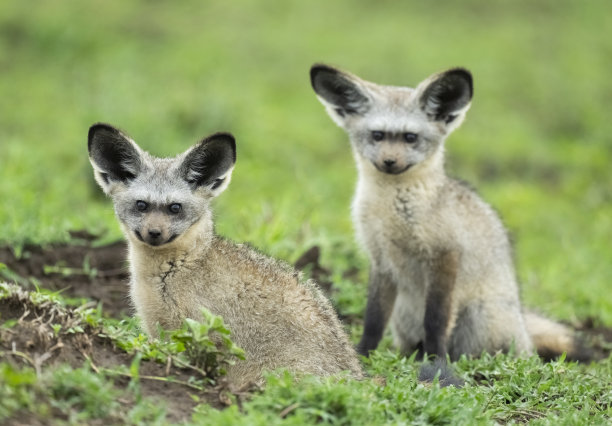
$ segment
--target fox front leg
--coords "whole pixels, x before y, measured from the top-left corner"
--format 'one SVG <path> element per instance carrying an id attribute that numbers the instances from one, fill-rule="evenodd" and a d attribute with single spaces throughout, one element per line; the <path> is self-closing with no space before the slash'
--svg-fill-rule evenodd
<path id="1" fill-rule="evenodd" d="M 423 348 L 428 355 L 433 355 L 444 358 L 448 350 L 448 342 L 454 320 L 452 307 L 453 303 L 453 293 L 455 285 L 459 261 L 459 254 L 454 251 L 446 250 L 437 254 L 431 262 L 430 279 L 426 297 L 426 303 L 424 319 L 425 338 Z"/>
<path id="2" fill-rule="evenodd" d="M 362 355 L 368 356 L 370 350 L 374 350 L 378 346 L 390 317 L 395 301 L 397 294 L 397 286 L 392 280 L 389 274 L 380 272 L 374 266 L 370 273 L 368 292 L 368 297 L 365 316 L 363 335 L 357 347 L 357 352 Z"/>

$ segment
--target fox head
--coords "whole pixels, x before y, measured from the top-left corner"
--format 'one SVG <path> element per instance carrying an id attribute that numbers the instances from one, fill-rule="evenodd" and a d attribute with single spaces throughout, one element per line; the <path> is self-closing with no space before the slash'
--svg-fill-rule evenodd
<path id="1" fill-rule="evenodd" d="M 235 141 L 232 135 L 225 133 L 213 134 L 174 158 L 157 158 L 144 151 L 121 131 L 107 124 L 95 124 L 89 129 L 88 140 L 89 159 L 93 167 L 96 181 L 113 201 L 115 212 L 127 237 L 136 244 L 144 244 L 155 247 L 166 246 L 177 240 L 204 217 L 210 217 L 209 201 L 218 195 L 228 186 L 236 159 Z"/>
<path id="2" fill-rule="evenodd" d="M 456 68 L 430 76 L 415 88 L 386 86 L 371 83 L 351 74 L 326 65 L 315 64 L 311 67 L 310 74 L 312 87 L 334 121 L 348 133 L 355 152 L 359 157 L 375 167 L 380 172 L 394 175 L 401 174 L 422 163 L 442 150 L 445 137 L 461 124 L 469 107 L 473 93 L 472 75 L 466 69 Z"/>

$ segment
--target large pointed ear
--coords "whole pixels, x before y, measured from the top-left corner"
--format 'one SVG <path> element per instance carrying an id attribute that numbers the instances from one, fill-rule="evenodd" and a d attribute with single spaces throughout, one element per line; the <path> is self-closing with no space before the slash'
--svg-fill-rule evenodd
<path id="1" fill-rule="evenodd" d="M 469 108 L 473 93 L 473 82 L 471 73 L 467 70 L 462 68 L 455 68 L 433 76 L 421 84 L 417 89 L 419 96 L 419 103 L 421 108 L 428 116 L 432 121 L 440 121 L 450 126 L 452 122 L 455 128 L 463 119 L 465 114 Z"/>
<path id="2" fill-rule="evenodd" d="M 141 151 L 137 145 L 119 130 L 107 124 L 99 123 L 91 126 L 88 135 L 88 141 L 89 159 L 94 169 L 94 173 L 96 180 L 103 189 L 105 193 L 110 194 L 114 186 L 119 183 L 127 183 L 131 180 L 140 172 L 142 165 Z"/>
<path id="3" fill-rule="evenodd" d="M 209 191 L 212 196 L 216 196 L 225 190 L 229 183 L 236 160 L 236 146 L 234 137 L 228 133 L 216 133 L 206 138 L 189 150 L 186 155 L 180 167 L 180 172 L 185 180 L 191 185 L 194 190 L 203 188 Z"/>
<path id="4" fill-rule="evenodd" d="M 326 65 L 320 64 L 316 64 L 311 67 L 310 72 L 311 84 L 320 101 L 325 105 L 330 115 L 335 122 L 342 127 L 346 118 L 352 115 L 361 115 L 366 113 L 370 108 L 372 102 L 367 90 L 364 86 L 360 79 L 352 75 Z"/>

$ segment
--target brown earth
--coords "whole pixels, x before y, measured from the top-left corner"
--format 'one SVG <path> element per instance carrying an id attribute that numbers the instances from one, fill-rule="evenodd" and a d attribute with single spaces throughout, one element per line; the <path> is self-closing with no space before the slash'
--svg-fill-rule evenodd
<path id="1" fill-rule="evenodd" d="M 123 241 L 100 247 L 93 247 L 87 243 L 79 245 L 50 245 L 46 247 L 34 246 L 25 246 L 18 259 L 10 247 L 0 248 L 0 263 L 4 263 L 17 277 L 13 277 L 5 274 L 5 279 L 17 279 L 22 286 L 30 289 L 34 288 L 31 278 L 37 280 L 43 288 L 61 292 L 65 296 L 90 299 L 101 302 L 103 311 L 112 317 L 119 317 L 123 314 L 128 316 L 131 311 L 128 299 L 128 269 L 126 261 L 127 251 L 126 244 Z"/>

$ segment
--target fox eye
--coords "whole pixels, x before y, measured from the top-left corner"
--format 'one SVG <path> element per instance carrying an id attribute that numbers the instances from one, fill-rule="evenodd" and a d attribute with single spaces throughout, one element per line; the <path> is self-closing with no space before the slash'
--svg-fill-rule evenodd
<path id="1" fill-rule="evenodd" d="M 143 212 L 147 210 L 148 206 L 148 205 L 146 202 L 139 200 L 137 201 L 136 202 L 136 207 L 138 211 Z"/>
<path id="2" fill-rule="evenodd" d="M 377 143 L 385 138 L 385 132 L 381 132 L 380 130 L 374 130 L 372 133 L 372 139 L 374 139 Z"/>
<path id="3" fill-rule="evenodd" d="M 375 141 L 381 141 L 384 139 L 385 135 L 383 131 L 372 131 L 371 134 L 372 139 Z"/>
<path id="4" fill-rule="evenodd" d="M 174 203 L 168 206 L 168 208 L 169 212 L 173 214 L 178 214 L 182 209 L 182 208 L 181 204 L 177 203 Z"/>
<path id="5" fill-rule="evenodd" d="M 418 137 L 418 135 L 417 134 L 408 132 L 409 133 L 404 133 L 403 137 L 405 141 L 409 143 L 413 143 L 417 141 Z"/>

